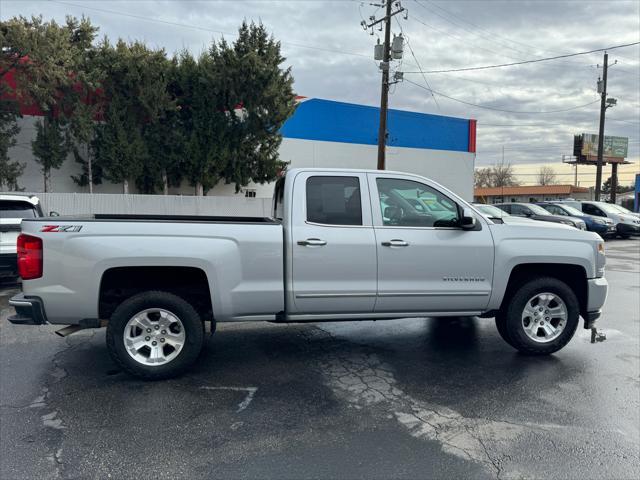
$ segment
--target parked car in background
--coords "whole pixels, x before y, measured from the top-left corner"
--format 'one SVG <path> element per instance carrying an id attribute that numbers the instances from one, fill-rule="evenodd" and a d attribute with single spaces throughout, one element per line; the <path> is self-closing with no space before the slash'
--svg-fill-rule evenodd
<path id="1" fill-rule="evenodd" d="M 587 230 L 595 232 L 604 238 L 614 236 L 616 235 L 616 227 L 614 223 L 611 219 L 604 217 L 598 217 L 586 214 L 580 210 L 570 205 L 560 202 L 541 202 L 537 204 L 553 215 L 562 216 L 569 216 L 583 220 L 586 224 Z"/>
<path id="2" fill-rule="evenodd" d="M 579 218 L 568 216 L 553 215 L 543 208 L 537 205 L 528 203 L 503 203 L 494 205 L 512 215 L 529 218 L 533 220 L 543 221 L 564 224 L 582 230 L 586 230 L 586 223 Z"/>
<path id="3" fill-rule="evenodd" d="M 622 207 L 604 202 L 590 201 L 581 201 L 581 208 L 582 212 L 601 218 L 608 218 L 612 220 L 616 226 L 617 235 L 624 239 L 628 238 L 632 235 L 640 235 L 640 219 L 632 214 L 624 213 L 620 210 Z"/>
<path id="4" fill-rule="evenodd" d="M 22 219 L 42 217 L 43 215 L 38 197 L 33 196 L 6 194 L 0 195 L 0 278 L 12 277 L 16 277 L 18 274 L 16 262 L 17 256 L 17 238 L 20 232 Z"/>
<path id="5" fill-rule="evenodd" d="M 528 218 L 511 215 L 505 211 L 493 205 L 478 203 L 472 204 L 483 214 L 496 223 L 517 224 L 536 223 L 536 221 Z"/>
<path id="6" fill-rule="evenodd" d="M 630 215 L 640 218 L 640 213 L 636 212 L 632 212 L 632 211 L 620 205 L 616 204 L 609 204 L 618 210 L 623 214 Z"/>

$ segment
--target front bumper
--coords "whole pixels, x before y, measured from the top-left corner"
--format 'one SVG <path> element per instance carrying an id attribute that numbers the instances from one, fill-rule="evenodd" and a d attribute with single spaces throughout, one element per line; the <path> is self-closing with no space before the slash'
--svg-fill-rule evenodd
<path id="1" fill-rule="evenodd" d="M 640 227 L 639 225 L 635 225 L 622 223 L 618 223 L 616 227 L 617 227 L 617 230 L 618 234 L 623 235 L 640 235 Z"/>
<path id="2" fill-rule="evenodd" d="M 589 226 L 589 230 L 599 234 L 603 237 L 607 236 L 616 235 L 616 227 L 613 223 L 609 224 L 598 224 L 594 223 Z"/>
<path id="3" fill-rule="evenodd" d="M 38 297 L 34 296 L 26 296 L 23 294 L 19 294 L 12 297 L 9 301 L 9 305 L 14 307 L 16 311 L 16 315 L 9 316 L 8 319 L 10 323 L 23 325 L 39 325 L 46 324 L 47 322 L 42 300 Z"/>
<path id="4" fill-rule="evenodd" d="M 13 253 L 9 253 L 7 254 L 0 254 L 0 277 L 9 276 L 13 277 L 18 275 L 17 268 L 17 254 Z"/>

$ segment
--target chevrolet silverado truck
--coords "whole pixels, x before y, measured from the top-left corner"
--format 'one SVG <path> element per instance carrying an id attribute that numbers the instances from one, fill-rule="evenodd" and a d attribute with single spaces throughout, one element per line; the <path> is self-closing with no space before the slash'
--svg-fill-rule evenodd
<path id="1" fill-rule="evenodd" d="M 65 331 L 106 326 L 106 343 L 111 356 L 124 371 L 149 380 L 175 376 L 196 362 L 204 341 L 205 323 L 210 321 L 212 333 L 217 322 L 267 321 L 272 322 L 307 322 L 465 316 L 494 317 L 500 335 L 509 345 L 527 354 L 551 354 L 569 343 L 582 316 L 585 328 L 592 328 L 606 299 L 608 284 L 604 277 L 605 257 L 603 240 L 596 234 L 557 224 L 495 224 L 459 196 L 433 181 L 416 175 L 386 171 L 327 169 L 292 169 L 276 182 L 271 218 L 129 215 L 96 215 L 87 217 L 24 219 L 18 242 L 18 268 L 23 280 L 23 292 L 9 300 L 17 313 L 8 320 L 15 324 L 69 324 Z"/>

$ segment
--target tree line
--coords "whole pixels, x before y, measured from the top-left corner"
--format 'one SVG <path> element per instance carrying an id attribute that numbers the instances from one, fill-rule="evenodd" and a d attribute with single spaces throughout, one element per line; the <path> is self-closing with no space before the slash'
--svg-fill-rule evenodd
<path id="1" fill-rule="evenodd" d="M 138 41 L 111 41 L 107 38 L 96 41 L 98 30 L 87 18 L 68 17 L 63 25 L 37 17 L 17 17 L 0 22 L 0 79 L 11 71 L 16 81 L 15 89 L 0 80 L 0 188 L 17 189 L 24 165 L 9 158 L 8 150 L 16 144 L 21 104 L 36 107 L 43 115 L 36 121 L 36 134 L 30 148 L 42 171 L 44 191 L 51 191 L 51 171 L 60 168 L 70 154 L 81 167 L 79 175 L 71 177 L 77 185 L 92 187 L 106 180 L 123 185 L 123 192 L 128 194 L 131 181 L 143 193 L 167 193 L 169 188 L 188 181 L 197 195 L 203 195 L 219 182 L 234 184 L 237 190 L 251 182 L 262 183 L 274 180 L 285 165 L 279 158 L 278 149 L 282 139 L 278 131 L 296 107 L 290 68 L 284 68 L 280 45 L 261 24 L 242 22 L 235 42 L 213 41 L 207 50 L 197 57 L 185 50 L 169 57 L 163 49 L 154 49 Z"/>

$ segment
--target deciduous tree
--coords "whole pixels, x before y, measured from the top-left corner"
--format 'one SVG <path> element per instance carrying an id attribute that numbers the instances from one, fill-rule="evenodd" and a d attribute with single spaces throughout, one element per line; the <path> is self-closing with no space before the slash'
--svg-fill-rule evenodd
<path id="1" fill-rule="evenodd" d="M 555 170 L 549 166 L 543 166 L 539 169 L 537 177 L 539 185 L 551 185 L 557 183 Z"/>

